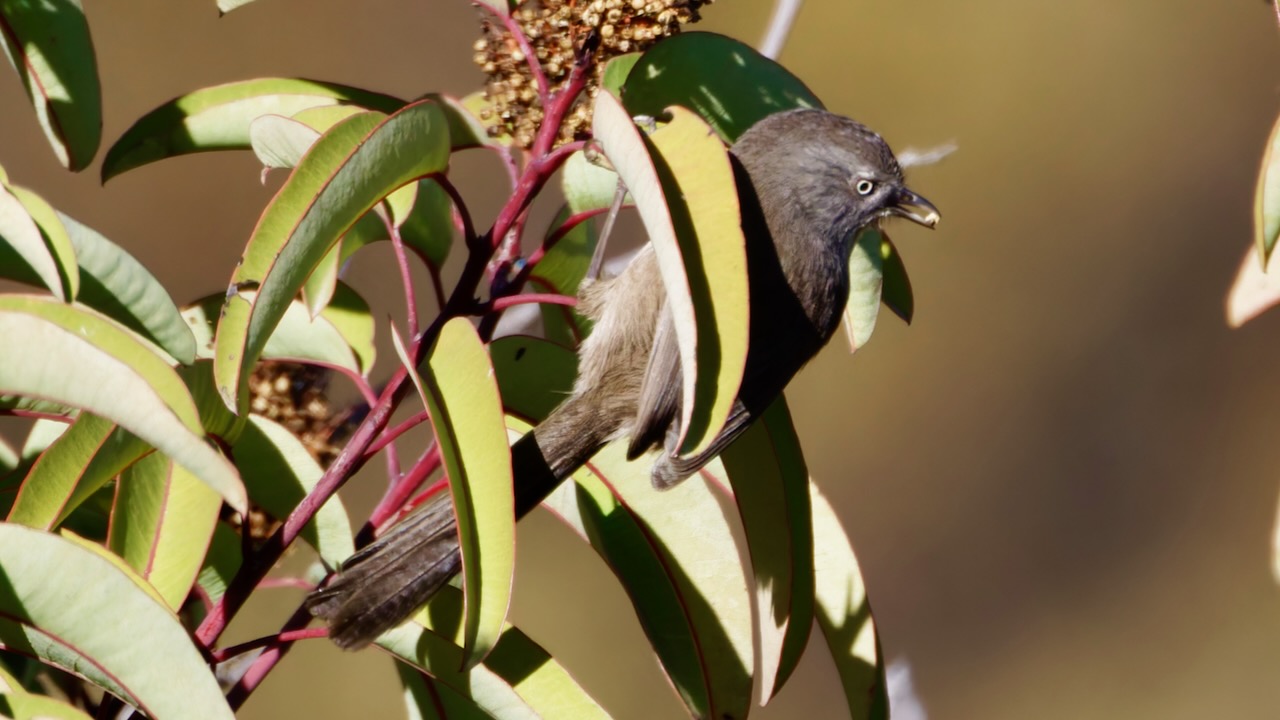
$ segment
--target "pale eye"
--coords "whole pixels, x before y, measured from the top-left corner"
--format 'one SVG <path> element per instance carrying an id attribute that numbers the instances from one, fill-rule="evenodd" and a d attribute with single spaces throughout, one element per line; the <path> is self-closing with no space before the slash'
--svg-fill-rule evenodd
<path id="1" fill-rule="evenodd" d="M 871 194 L 875 188 L 875 184 L 873 181 L 866 179 L 859 179 L 855 185 L 855 189 L 858 194 L 864 196 Z"/>

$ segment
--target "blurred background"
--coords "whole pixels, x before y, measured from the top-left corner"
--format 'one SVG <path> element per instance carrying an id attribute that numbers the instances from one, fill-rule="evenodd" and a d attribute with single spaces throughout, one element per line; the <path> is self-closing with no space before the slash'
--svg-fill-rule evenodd
<path id="1" fill-rule="evenodd" d="M 788 390 L 811 471 L 835 503 L 860 555 L 887 657 L 910 662 L 916 688 L 932 718 L 1271 718 L 1280 713 L 1280 595 L 1268 567 L 1279 480 L 1280 383 L 1267 381 L 1266 368 L 1280 359 L 1280 310 L 1232 332 L 1224 324 L 1223 299 L 1251 236 L 1250 212 L 1257 164 L 1280 105 L 1280 38 L 1272 9 L 1259 1 L 1079 0 L 1069 3 L 809 0 L 780 59 L 835 110 L 871 124 L 898 149 L 956 142 L 960 149 L 941 164 L 914 170 L 911 185 L 942 208 L 945 220 L 934 234 L 905 225 L 890 227 L 914 280 L 918 316 L 910 329 L 885 314 L 873 343 L 853 357 L 836 341 Z M 464 0 L 399 1 L 263 0 L 219 19 L 212 1 L 134 0 L 88 7 L 105 90 L 105 147 L 147 109 L 200 86 L 259 76 L 294 75 L 337 81 L 409 97 L 431 90 L 465 94 L 482 81 L 471 60 L 476 14 Z M 269 198 L 251 154 L 204 155 L 150 166 L 99 186 L 96 166 L 76 177 L 60 169 L 37 127 L 15 76 L 0 72 L 0 161 L 13 179 L 134 252 L 182 302 L 223 289 L 258 214 Z M 546 516 L 522 523 L 515 620 L 563 661 L 618 718 L 677 718 L 679 710 L 614 579 L 588 549 Z M 402 711 L 390 659 L 374 651 L 343 655 L 321 641 L 297 647 L 243 710 L 242 717 L 397 717 Z M 795 678 L 759 718 L 840 718 L 846 713 L 833 668 L 816 640 Z M 481 226 L 496 210 L 500 169 L 486 153 L 460 158 L 454 173 Z M 754 42 L 764 31 L 770 0 L 723 0 L 705 10 L 702 27 Z M 389 254 L 379 249 L 357 260 L 349 280 L 381 309 L 401 303 Z M 294 590 L 272 590 L 232 627 L 231 641 L 274 631 L 300 599 Z M 368 510 L 385 480 L 368 472 L 347 493 L 354 514 Z"/>

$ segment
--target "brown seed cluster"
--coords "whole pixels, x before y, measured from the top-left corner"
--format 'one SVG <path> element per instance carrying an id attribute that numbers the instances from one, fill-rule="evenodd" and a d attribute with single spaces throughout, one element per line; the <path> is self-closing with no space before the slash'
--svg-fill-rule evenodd
<path id="1" fill-rule="evenodd" d="M 644 50 L 662 38 L 678 33 L 681 25 L 698 21 L 700 8 L 712 0 L 527 0 L 514 11 L 512 16 L 526 37 L 552 91 L 567 80 L 582 42 L 593 29 L 599 32 L 600 43 L 596 53 L 595 76 L 560 128 L 559 143 L 585 138 L 589 131 L 591 103 L 598 91 L 604 65 L 615 56 Z M 474 43 L 474 61 L 488 77 L 484 93 L 489 105 L 481 111 L 481 119 L 489 124 L 492 136 L 509 135 L 518 147 L 530 148 L 544 116 L 536 82 L 520 44 L 502 24 L 484 21 L 481 38 Z"/>
<path id="2" fill-rule="evenodd" d="M 300 440 L 314 458 L 323 466 L 327 466 L 336 456 L 340 448 L 334 446 L 335 436 L 344 430 L 346 413 L 335 413 L 329 402 L 326 392 L 331 372 L 314 366 L 293 363 L 273 362 L 258 364 L 250 380 L 251 412 L 275 421 L 287 429 Z"/>

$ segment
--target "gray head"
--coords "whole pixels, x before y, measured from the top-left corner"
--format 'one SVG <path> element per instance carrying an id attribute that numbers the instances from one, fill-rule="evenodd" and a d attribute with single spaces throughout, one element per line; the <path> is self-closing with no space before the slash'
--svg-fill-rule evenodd
<path id="1" fill-rule="evenodd" d="M 902 170 L 891 149 L 877 133 L 850 119 L 821 110 L 801 109 L 773 114 L 756 123 L 738 139 L 732 150 L 748 171 L 765 207 L 788 207 L 807 220 L 827 227 L 826 236 L 847 243 L 857 229 L 885 217 L 899 216 L 931 228 L 940 220 L 937 208 L 905 186 Z"/>

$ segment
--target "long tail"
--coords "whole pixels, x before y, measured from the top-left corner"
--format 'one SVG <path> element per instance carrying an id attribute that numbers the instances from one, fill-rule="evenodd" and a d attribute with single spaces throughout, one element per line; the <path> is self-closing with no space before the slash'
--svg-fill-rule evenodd
<path id="1" fill-rule="evenodd" d="M 310 613 L 330 623 L 330 637 L 340 648 L 360 649 L 413 614 L 459 571 L 461 562 L 452 503 L 447 493 L 440 493 L 346 561 L 329 584 L 313 593 L 307 602 Z M 522 517 L 543 501 L 563 479 L 586 462 L 607 439 L 607 431 L 592 415 L 593 404 L 580 396 L 568 399 L 541 424 L 512 447 L 516 516 Z"/>

